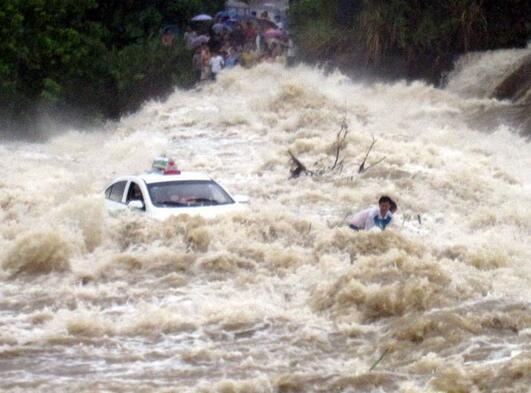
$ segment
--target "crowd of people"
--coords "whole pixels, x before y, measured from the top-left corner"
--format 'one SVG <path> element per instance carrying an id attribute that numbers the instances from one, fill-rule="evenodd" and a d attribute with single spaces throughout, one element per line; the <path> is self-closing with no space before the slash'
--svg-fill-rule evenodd
<path id="1" fill-rule="evenodd" d="M 279 62 L 289 65 L 293 64 L 295 53 L 294 43 L 278 15 L 272 21 L 267 12 L 262 13 L 259 18 L 254 15 L 247 17 L 232 17 L 224 12 L 219 12 L 213 20 L 198 21 L 187 27 L 184 37 L 187 48 L 193 51 L 192 63 L 195 75 L 197 81 L 215 80 L 222 70 L 232 68 L 238 65 L 245 67 L 250 67 L 262 61 L 271 62 Z"/>

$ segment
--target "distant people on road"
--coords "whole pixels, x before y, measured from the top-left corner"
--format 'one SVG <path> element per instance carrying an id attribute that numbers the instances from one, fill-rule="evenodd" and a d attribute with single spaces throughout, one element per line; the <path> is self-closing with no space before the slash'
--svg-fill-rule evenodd
<path id="1" fill-rule="evenodd" d="M 225 54 L 225 58 L 224 60 L 225 64 L 225 68 L 229 69 L 234 67 L 239 63 L 239 59 L 240 55 L 238 51 L 232 47 L 230 47 L 226 50 Z"/>
<path id="2" fill-rule="evenodd" d="M 194 78 L 196 82 L 200 81 L 201 80 L 202 68 L 202 55 L 201 48 L 200 48 L 195 51 L 192 59 L 192 63 L 194 74 Z"/>
<path id="3" fill-rule="evenodd" d="M 274 19 L 275 24 L 277 25 L 278 29 L 283 30 L 284 30 L 284 24 L 282 23 L 280 15 L 276 15 Z"/>
<path id="4" fill-rule="evenodd" d="M 188 25 L 184 34 L 184 38 L 185 44 L 187 49 L 193 49 L 193 43 L 194 41 L 197 37 L 197 33 L 189 26 Z"/>
<path id="5" fill-rule="evenodd" d="M 287 50 L 286 54 L 287 60 L 287 67 L 291 67 L 296 64 L 295 63 L 295 59 L 296 51 L 295 45 L 291 36 L 288 36 Z"/>
<path id="6" fill-rule="evenodd" d="M 201 76 L 200 80 L 205 81 L 211 78 L 211 66 L 210 61 L 212 56 L 210 50 L 207 45 L 203 45 L 201 51 Z"/>
<path id="7" fill-rule="evenodd" d="M 380 196 L 377 206 L 370 207 L 355 214 L 350 220 L 349 227 L 355 231 L 368 230 L 374 227 L 377 227 L 383 230 L 392 222 L 393 216 L 393 210 L 396 211 L 397 207 L 396 203 L 388 196 Z"/>
<path id="8" fill-rule="evenodd" d="M 167 31 L 163 33 L 162 38 L 162 42 L 164 46 L 172 46 L 174 42 L 174 37 L 172 33 L 168 31 Z"/>
<path id="9" fill-rule="evenodd" d="M 211 69 L 211 77 L 214 82 L 217 78 L 217 75 L 221 72 L 224 66 L 224 60 L 220 53 L 218 53 L 220 52 L 216 53 L 210 58 L 209 62 Z"/>
<path id="10" fill-rule="evenodd" d="M 252 67 L 256 62 L 258 58 L 257 51 L 253 50 L 253 45 L 251 44 L 247 44 L 244 48 L 242 52 L 240 57 L 241 63 L 242 66 L 248 68 Z"/>
<path id="11" fill-rule="evenodd" d="M 192 63 L 195 81 L 215 80 L 220 71 L 224 68 L 232 68 L 238 65 L 245 67 L 251 67 L 262 61 L 274 63 L 293 65 L 295 56 L 295 45 L 285 29 L 285 23 L 280 14 L 263 11 L 258 18 L 255 12 L 249 17 L 244 18 L 233 16 L 226 12 L 220 12 L 214 19 L 187 26 L 183 37 L 186 47 L 192 52 Z M 166 34 L 166 30 L 162 29 L 161 37 L 164 45 L 174 46 L 174 35 Z M 210 53 L 217 53 L 214 57 Z"/>
<path id="12" fill-rule="evenodd" d="M 246 42 L 250 42 L 255 41 L 257 33 L 257 31 L 253 24 L 249 21 L 248 21 L 244 30 L 244 33 Z"/>

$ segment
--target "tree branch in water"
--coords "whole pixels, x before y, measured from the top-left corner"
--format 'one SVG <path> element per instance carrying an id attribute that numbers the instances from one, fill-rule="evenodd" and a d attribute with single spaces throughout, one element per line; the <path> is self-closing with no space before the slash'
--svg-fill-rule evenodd
<path id="1" fill-rule="evenodd" d="M 288 152 L 292 161 L 294 165 L 290 170 L 290 178 L 297 178 L 302 174 L 313 174 L 313 172 L 308 170 L 304 164 L 289 150 L 288 151 Z"/>
<path id="2" fill-rule="evenodd" d="M 339 159 L 341 153 L 346 147 L 346 139 L 348 132 L 348 125 L 345 119 L 341 124 L 341 128 L 336 137 L 335 148 L 336 149 L 335 156 L 335 160 L 330 170 L 332 171 L 337 168 L 341 173 L 343 166 L 344 162 L 344 158 L 340 160 Z"/>
<path id="3" fill-rule="evenodd" d="M 358 169 L 358 173 L 362 173 L 365 171 L 366 171 L 365 165 L 370 153 L 374 146 L 376 142 L 376 141 L 373 135 L 372 138 L 372 142 L 368 150 L 367 151 L 365 156 L 363 160 Z"/>

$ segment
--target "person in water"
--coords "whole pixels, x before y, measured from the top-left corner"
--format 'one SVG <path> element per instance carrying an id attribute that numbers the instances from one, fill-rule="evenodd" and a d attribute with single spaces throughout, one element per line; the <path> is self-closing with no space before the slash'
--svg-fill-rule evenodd
<path id="1" fill-rule="evenodd" d="M 352 229 L 357 231 L 362 230 L 368 230 L 374 227 L 377 227 L 383 230 L 392 222 L 393 214 L 397 209 L 397 205 L 389 196 L 381 196 L 378 202 L 378 206 L 370 207 L 359 212 L 351 218 L 349 226 Z"/>

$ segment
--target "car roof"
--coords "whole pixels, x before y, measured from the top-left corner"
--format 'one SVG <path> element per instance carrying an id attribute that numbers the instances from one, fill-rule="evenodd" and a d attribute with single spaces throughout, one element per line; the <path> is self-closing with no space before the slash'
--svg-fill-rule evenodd
<path id="1" fill-rule="evenodd" d="M 149 173 L 144 173 L 137 176 L 148 184 L 164 182 L 179 181 L 208 181 L 213 180 L 209 176 L 203 173 L 199 172 L 182 172 L 179 174 L 169 174 L 165 175 L 159 172 L 147 172 Z"/>

